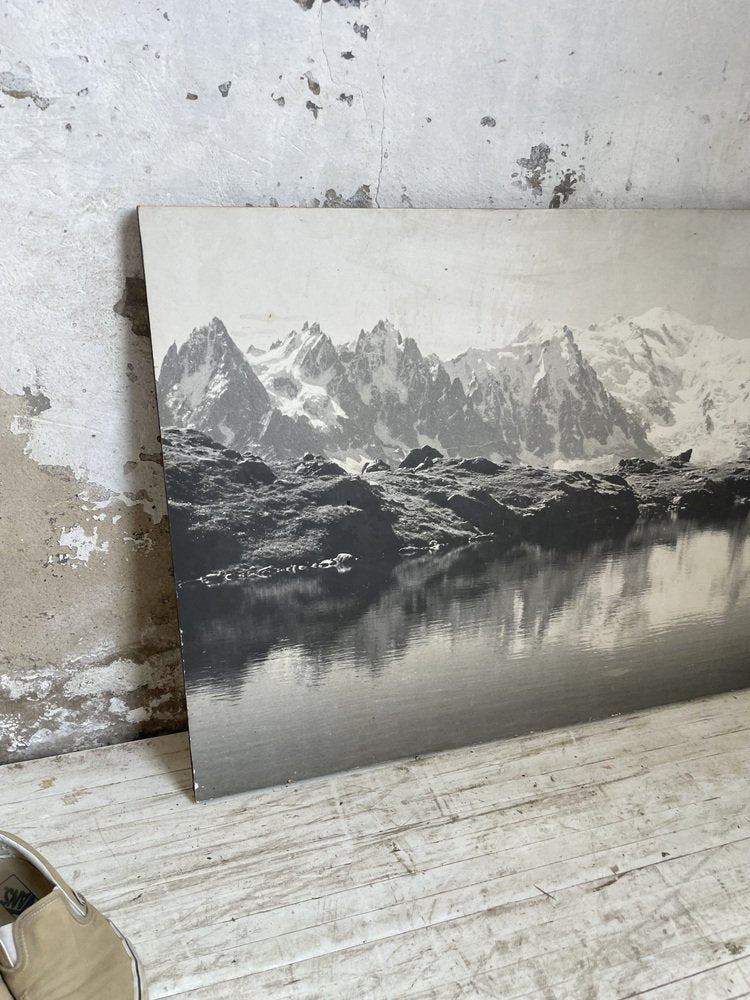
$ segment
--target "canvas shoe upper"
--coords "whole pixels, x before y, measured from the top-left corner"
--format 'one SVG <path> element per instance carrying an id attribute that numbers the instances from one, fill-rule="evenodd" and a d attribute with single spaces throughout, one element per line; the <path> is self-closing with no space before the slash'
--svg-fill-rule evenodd
<path id="1" fill-rule="evenodd" d="M 129 944 L 106 918 L 70 887 L 43 857 L 20 838 L 0 830 L 0 1000 L 136 1000 L 148 1000 L 140 966 Z"/>

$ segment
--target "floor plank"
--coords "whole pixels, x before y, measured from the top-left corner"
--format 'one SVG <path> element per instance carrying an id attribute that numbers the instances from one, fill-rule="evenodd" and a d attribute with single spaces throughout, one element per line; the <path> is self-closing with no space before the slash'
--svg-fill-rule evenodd
<path id="1" fill-rule="evenodd" d="M 0 768 L 5 823 L 36 844 L 133 939 L 148 971 L 152 997 L 201 1000 L 258 996 L 284 1000 L 331 998 L 454 1000 L 484 997 L 619 1000 L 641 996 L 659 1000 L 750 997 L 750 690 L 634 715 L 261 791 L 200 805 L 192 801 L 189 751 L 183 734 Z"/>

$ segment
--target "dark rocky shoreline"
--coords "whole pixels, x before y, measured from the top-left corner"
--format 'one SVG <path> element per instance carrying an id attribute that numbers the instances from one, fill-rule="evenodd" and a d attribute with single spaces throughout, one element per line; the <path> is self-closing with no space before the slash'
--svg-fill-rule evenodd
<path id="1" fill-rule="evenodd" d="M 430 447 L 413 450 L 398 468 L 391 469 L 383 462 L 367 463 L 360 475 L 351 476 L 327 457 L 308 454 L 298 462 L 269 466 L 261 459 L 219 445 L 200 431 L 170 428 L 163 435 L 175 569 L 179 583 L 200 578 L 209 583 L 331 568 L 345 569 L 353 560 L 390 559 L 489 540 L 506 547 L 529 541 L 564 545 L 627 532 L 640 517 L 728 518 L 744 511 L 750 502 L 750 460 L 740 460 L 708 468 L 691 465 L 689 453 L 660 461 L 625 459 L 610 473 L 564 472 L 546 468 L 492 462 L 486 458 L 448 459 Z"/>

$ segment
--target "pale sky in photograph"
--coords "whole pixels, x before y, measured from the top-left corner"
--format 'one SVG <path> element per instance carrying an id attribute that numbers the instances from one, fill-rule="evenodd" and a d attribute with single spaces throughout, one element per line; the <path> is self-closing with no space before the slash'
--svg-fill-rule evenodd
<path id="1" fill-rule="evenodd" d="M 750 333 L 750 212 L 697 210 L 595 211 L 382 210 L 207 208 L 140 208 L 139 212 L 154 354 L 157 368 L 171 342 L 183 343 L 193 329 L 219 316 L 243 351 L 251 344 L 266 349 L 272 341 L 316 320 L 335 342 L 348 342 L 381 319 L 388 319 L 406 336 L 413 336 L 422 351 L 449 358 L 469 347 L 501 346 L 532 320 L 548 319 L 578 327 L 605 321 L 615 314 L 633 318 L 660 305 L 735 338 Z"/>

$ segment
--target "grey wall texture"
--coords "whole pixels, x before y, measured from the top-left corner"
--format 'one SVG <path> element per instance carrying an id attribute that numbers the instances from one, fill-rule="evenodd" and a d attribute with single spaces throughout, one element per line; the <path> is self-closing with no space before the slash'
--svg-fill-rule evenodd
<path id="1" fill-rule="evenodd" d="M 0 107 L 3 219 L 0 289 L 3 317 L 0 380 L 0 563 L 3 619 L 0 634 L 0 760 L 18 760 L 182 728 L 185 719 L 142 269 L 134 209 L 138 204 L 293 205 L 412 207 L 750 207 L 750 99 L 746 40 L 750 31 L 748 0 L 450 0 L 256 0 L 244 4 L 213 0 L 133 0 L 95 4 L 75 0 L 1 0 Z"/>

